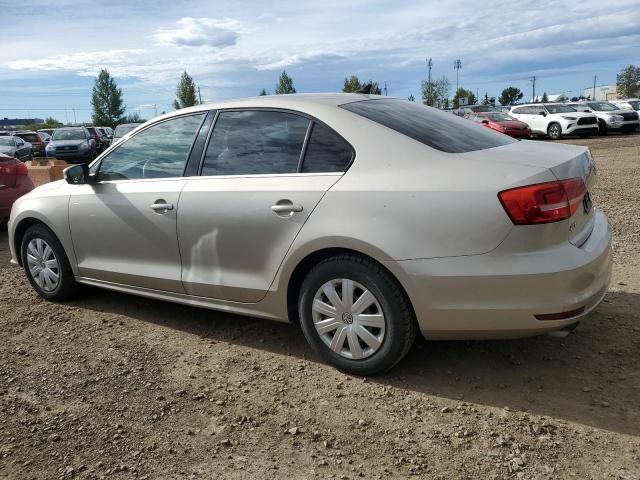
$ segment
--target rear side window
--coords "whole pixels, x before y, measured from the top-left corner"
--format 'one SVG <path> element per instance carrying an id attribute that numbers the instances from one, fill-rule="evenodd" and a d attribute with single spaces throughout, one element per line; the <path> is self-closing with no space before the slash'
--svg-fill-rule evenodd
<path id="1" fill-rule="evenodd" d="M 437 150 L 449 153 L 460 153 L 493 148 L 513 143 L 517 141 L 505 135 L 493 131 L 468 120 L 413 102 L 394 99 L 377 99 L 354 102 L 340 106 L 345 109 L 396 131 Z"/>
<path id="2" fill-rule="evenodd" d="M 284 112 L 257 110 L 253 111 L 231 111 L 221 112 L 216 121 L 209 145 L 207 149 L 201 176 L 229 175 L 276 174 L 297 172 L 304 141 L 309 124 L 309 120 L 298 115 Z"/>
<path id="3" fill-rule="evenodd" d="M 352 160 L 353 152 L 349 145 L 336 133 L 330 129 L 314 122 L 313 129 L 310 136 L 302 168 L 302 173 L 342 172 L 346 170 Z"/>

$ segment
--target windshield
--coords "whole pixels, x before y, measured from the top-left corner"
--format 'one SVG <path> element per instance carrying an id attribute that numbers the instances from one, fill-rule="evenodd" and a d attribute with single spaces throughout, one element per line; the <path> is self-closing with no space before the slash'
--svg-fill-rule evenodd
<path id="1" fill-rule="evenodd" d="M 486 105 L 482 106 L 474 106 L 468 107 L 474 112 L 490 112 L 494 110 L 495 109 L 491 106 Z"/>
<path id="2" fill-rule="evenodd" d="M 577 110 L 573 108 L 566 105 L 558 104 L 548 104 L 544 105 L 549 112 L 549 113 L 553 114 L 560 113 L 564 113 L 577 112 Z"/>
<path id="3" fill-rule="evenodd" d="M 493 121 L 499 122 L 504 121 L 510 121 L 517 120 L 509 115 L 508 115 L 504 113 L 496 112 L 495 112 L 488 115 L 486 116 Z"/>
<path id="4" fill-rule="evenodd" d="M 610 103 L 606 102 L 590 102 L 588 104 L 591 109 L 597 111 L 615 111 L 620 109 L 616 106 Z"/>
<path id="5" fill-rule="evenodd" d="M 70 130 L 72 129 L 62 129 L 60 130 L 55 130 L 53 136 L 53 140 L 85 140 L 85 134 L 83 130 L 76 129 Z"/>
<path id="6" fill-rule="evenodd" d="M 630 101 L 628 102 L 634 110 L 640 110 L 640 101 Z"/>
<path id="7" fill-rule="evenodd" d="M 493 148 L 517 142 L 511 138 L 454 115 L 443 112 L 437 109 L 413 102 L 395 99 L 378 99 L 372 100 L 358 101 L 342 105 L 340 107 L 391 129 L 435 149 L 449 153 L 461 153 Z"/>
<path id="8" fill-rule="evenodd" d="M 0 146 L 11 146 L 12 148 L 14 145 L 15 147 L 13 138 L 8 136 L 0 136 Z"/>

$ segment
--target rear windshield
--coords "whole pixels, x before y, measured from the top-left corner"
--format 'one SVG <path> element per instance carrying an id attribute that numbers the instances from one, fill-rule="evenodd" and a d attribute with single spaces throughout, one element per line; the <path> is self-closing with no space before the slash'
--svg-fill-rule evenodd
<path id="1" fill-rule="evenodd" d="M 340 105 L 345 109 L 396 131 L 437 150 L 449 153 L 460 153 L 493 148 L 513 143 L 517 141 L 505 135 L 493 131 L 468 120 L 413 102 L 396 99 L 376 99 L 356 102 Z"/>
<path id="2" fill-rule="evenodd" d="M 21 133 L 16 135 L 23 139 L 24 141 L 32 143 L 37 143 L 38 139 L 35 133 L 27 133 L 25 134 Z"/>

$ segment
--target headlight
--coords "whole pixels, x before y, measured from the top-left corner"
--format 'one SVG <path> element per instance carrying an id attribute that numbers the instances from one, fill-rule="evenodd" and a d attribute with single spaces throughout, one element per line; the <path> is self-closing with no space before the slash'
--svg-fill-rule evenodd
<path id="1" fill-rule="evenodd" d="M 46 145 L 46 150 L 55 150 L 54 144 L 53 146 L 50 142 L 49 144 Z"/>
<path id="2" fill-rule="evenodd" d="M 88 143 L 86 142 L 84 142 L 80 144 L 79 149 L 81 150 L 85 150 L 89 148 Z"/>
<path id="3" fill-rule="evenodd" d="M 567 120 L 575 121 L 577 118 L 575 117 L 567 116 L 563 116 L 561 117 Z"/>
<path id="4" fill-rule="evenodd" d="M 623 122 L 624 118 L 620 115 L 611 114 L 609 118 L 612 123 L 618 123 Z"/>

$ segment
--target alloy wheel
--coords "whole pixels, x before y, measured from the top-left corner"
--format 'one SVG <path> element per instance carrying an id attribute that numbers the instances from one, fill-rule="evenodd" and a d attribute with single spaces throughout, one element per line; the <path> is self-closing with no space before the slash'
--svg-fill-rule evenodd
<path id="1" fill-rule="evenodd" d="M 47 292 L 52 292 L 57 288 L 60 282 L 60 266 L 53 250 L 47 242 L 41 238 L 34 238 L 29 243 L 27 247 L 27 262 L 29 271 L 33 279 L 40 288 Z"/>
<path id="2" fill-rule="evenodd" d="M 350 279 L 342 278 L 328 281 L 319 288 L 314 297 L 312 308 L 313 322 L 317 332 L 326 346 L 342 357 L 354 360 L 358 360 L 368 358 L 378 351 L 382 345 L 385 336 L 386 324 L 385 316 L 380 304 L 372 292 L 359 283 Z"/>

